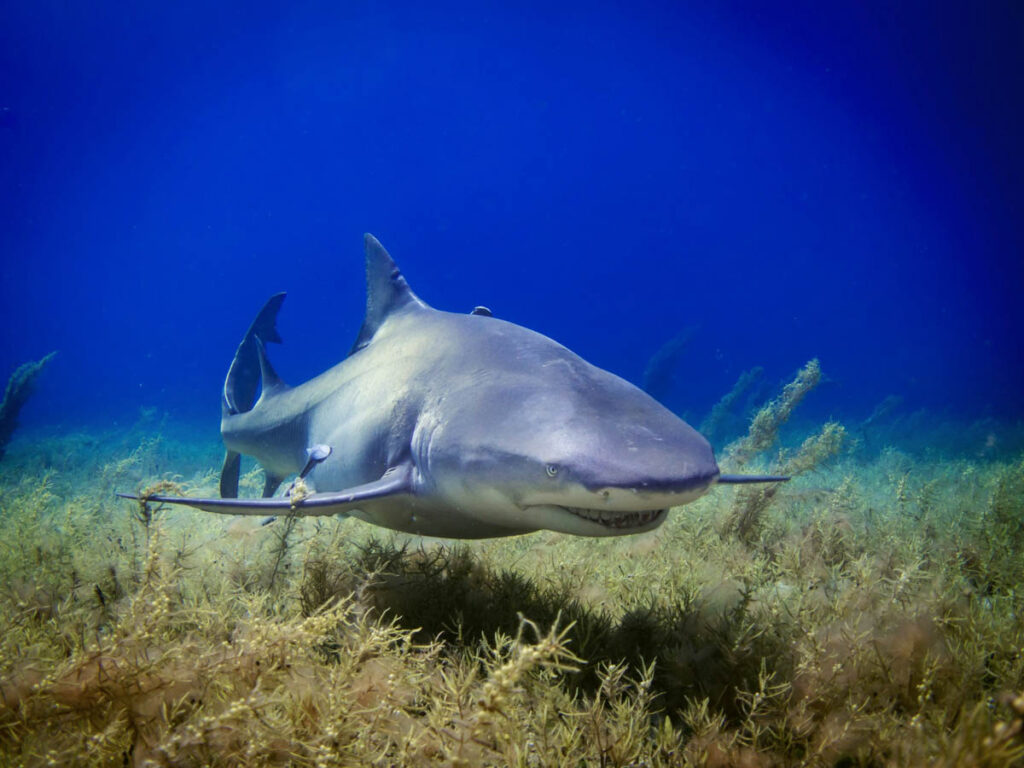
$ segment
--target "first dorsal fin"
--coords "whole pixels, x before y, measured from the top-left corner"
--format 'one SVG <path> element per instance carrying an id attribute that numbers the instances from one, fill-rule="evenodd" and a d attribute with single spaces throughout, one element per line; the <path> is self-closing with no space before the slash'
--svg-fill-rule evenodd
<path id="1" fill-rule="evenodd" d="M 364 235 L 366 260 L 367 298 L 366 313 L 363 325 L 352 351 L 355 352 L 369 344 L 373 337 L 390 315 L 411 307 L 427 308 L 426 304 L 415 295 L 391 257 L 377 239 L 368 233 Z"/>

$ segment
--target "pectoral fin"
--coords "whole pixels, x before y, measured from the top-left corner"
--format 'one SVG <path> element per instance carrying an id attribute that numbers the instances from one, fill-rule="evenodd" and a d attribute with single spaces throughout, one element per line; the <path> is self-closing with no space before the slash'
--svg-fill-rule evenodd
<path id="1" fill-rule="evenodd" d="M 302 516 L 331 516 L 360 508 L 373 501 L 389 497 L 412 493 L 411 468 L 408 464 L 389 469 L 379 480 L 334 492 L 314 493 L 301 499 L 279 498 L 246 499 L 228 498 L 196 498 L 153 495 L 143 499 L 149 502 L 184 505 L 209 512 L 222 514 L 266 516 L 276 514 L 290 514 Z M 140 496 L 118 493 L 119 497 L 138 501 Z"/>

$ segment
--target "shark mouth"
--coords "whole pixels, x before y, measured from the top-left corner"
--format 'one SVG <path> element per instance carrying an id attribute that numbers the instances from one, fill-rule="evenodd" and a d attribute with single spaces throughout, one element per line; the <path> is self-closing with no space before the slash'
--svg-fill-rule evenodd
<path id="1" fill-rule="evenodd" d="M 659 521 L 666 515 L 667 509 L 622 512 L 573 507 L 561 507 L 576 516 L 612 529 L 627 529 L 646 526 Z"/>

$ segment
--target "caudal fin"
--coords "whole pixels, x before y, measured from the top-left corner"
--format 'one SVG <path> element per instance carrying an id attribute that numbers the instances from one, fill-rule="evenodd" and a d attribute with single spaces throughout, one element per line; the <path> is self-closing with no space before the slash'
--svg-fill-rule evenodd
<path id="1" fill-rule="evenodd" d="M 256 316 L 239 345 L 228 371 L 223 390 L 222 405 L 226 414 L 236 414 L 251 410 L 256 401 L 261 381 L 261 358 L 260 341 L 264 344 L 270 342 L 281 343 L 281 338 L 276 328 L 276 319 L 286 294 L 282 292 L 271 297 Z"/>

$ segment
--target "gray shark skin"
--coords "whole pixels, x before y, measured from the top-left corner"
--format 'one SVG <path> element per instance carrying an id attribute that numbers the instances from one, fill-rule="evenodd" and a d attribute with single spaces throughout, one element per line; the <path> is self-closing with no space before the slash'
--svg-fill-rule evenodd
<path id="1" fill-rule="evenodd" d="M 709 443 L 699 433 L 634 385 L 589 363 L 544 335 L 491 316 L 484 307 L 466 315 L 434 310 L 415 295 L 389 255 L 374 237 L 366 234 L 367 311 L 363 327 L 349 357 L 316 378 L 291 388 L 283 384 L 268 362 L 264 343 L 279 340 L 274 321 L 285 295 L 272 296 L 243 339 L 225 382 L 221 431 L 227 451 L 221 482 L 222 497 L 237 496 L 240 453 L 256 458 L 266 471 L 265 499 L 154 497 L 148 499 L 227 514 L 348 515 L 375 525 L 419 535 L 469 539 L 513 535 L 545 529 L 586 536 L 622 535 L 652 530 L 665 520 L 668 509 L 696 500 L 718 482 L 768 482 L 786 478 L 721 475 Z M 283 478 L 299 473 L 306 485 L 285 497 L 269 498 Z"/>

